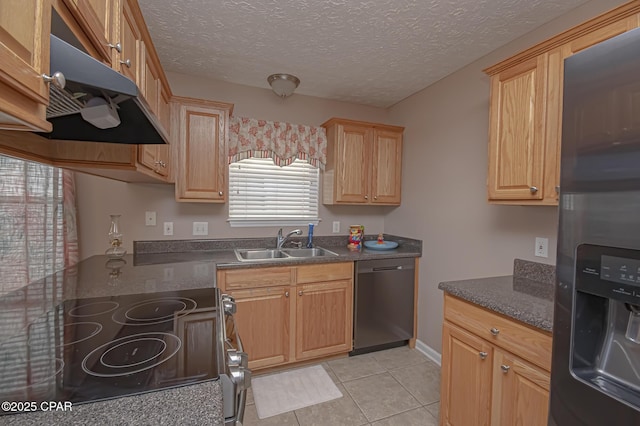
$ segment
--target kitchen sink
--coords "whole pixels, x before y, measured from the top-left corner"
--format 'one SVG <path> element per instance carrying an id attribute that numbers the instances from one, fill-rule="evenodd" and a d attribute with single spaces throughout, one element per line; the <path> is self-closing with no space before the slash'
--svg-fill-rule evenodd
<path id="1" fill-rule="evenodd" d="M 306 258 L 328 256 L 338 256 L 338 254 L 326 249 L 319 247 L 314 248 L 296 248 L 274 249 L 234 249 L 235 253 L 238 260 L 242 262 L 282 260 L 296 258 Z"/>
<path id="2" fill-rule="evenodd" d="M 327 256 L 338 256 L 338 254 L 328 250 L 320 247 L 314 248 L 293 248 L 281 249 L 281 251 L 286 253 L 293 257 L 302 258 L 310 257 Z"/>

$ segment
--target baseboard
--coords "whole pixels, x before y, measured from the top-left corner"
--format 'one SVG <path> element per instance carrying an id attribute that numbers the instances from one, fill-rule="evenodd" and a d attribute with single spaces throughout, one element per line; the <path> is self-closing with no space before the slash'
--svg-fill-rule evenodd
<path id="1" fill-rule="evenodd" d="M 428 358 L 435 362 L 436 364 L 441 365 L 441 354 L 420 340 L 416 340 L 416 344 L 415 348 L 424 354 Z"/>

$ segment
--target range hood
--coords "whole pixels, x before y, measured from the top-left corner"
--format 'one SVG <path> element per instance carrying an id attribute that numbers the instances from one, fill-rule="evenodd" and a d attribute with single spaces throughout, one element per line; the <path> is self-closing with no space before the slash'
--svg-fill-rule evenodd
<path id="1" fill-rule="evenodd" d="M 131 80 L 68 43 L 52 34 L 50 38 L 50 73 L 61 72 L 67 82 L 62 89 L 50 83 L 50 103 L 47 109 L 47 120 L 52 123 L 53 131 L 49 133 L 37 133 L 50 139 L 131 144 L 168 144 L 168 137 L 164 130 L 144 99 L 140 96 L 138 88 Z"/>

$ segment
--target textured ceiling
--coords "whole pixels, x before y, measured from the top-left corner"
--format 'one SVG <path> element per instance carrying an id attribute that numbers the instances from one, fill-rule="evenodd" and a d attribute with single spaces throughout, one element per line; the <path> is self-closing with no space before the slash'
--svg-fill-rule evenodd
<path id="1" fill-rule="evenodd" d="M 257 87 L 270 88 L 266 80 L 269 74 L 282 72 L 296 75 L 302 81 L 296 93 L 380 107 L 388 107 L 497 48 L 584 2 L 578 0 L 260 0 L 138 0 L 161 61 L 165 70 Z"/>

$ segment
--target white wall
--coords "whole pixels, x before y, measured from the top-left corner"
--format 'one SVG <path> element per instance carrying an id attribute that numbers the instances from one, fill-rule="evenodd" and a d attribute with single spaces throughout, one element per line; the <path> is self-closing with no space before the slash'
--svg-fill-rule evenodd
<path id="1" fill-rule="evenodd" d="M 227 223 L 227 204 L 176 203 L 174 195 L 174 186 L 165 184 L 128 184 L 103 178 L 76 173 L 80 249 L 81 259 L 97 254 L 103 254 L 108 247 L 109 214 L 122 214 L 121 223 L 124 234 L 124 246 L 131 253 L 133 240 L 187 239 L 202 238 L 192 236 L 192 221 L 205 221 L 209 223 L 209 238 L 276 236 L 277 227 L 252 228 L 231 228 Z M 392 124 L 389 119 L 387 110 L 306 96 L 296 95 L 284 100 L 276 96 L 271 90 L 213 81 L 198 77 L 168 73 L 173 94 L 234 103 L 234 115 L 291 122 L 296 124 L 319 125 L 331 117 L 339 117 Z M 349 224 L 364 224 L 366 232 L 375 233 L 384 232 L 384 216 L 394 209 L 389 207 L 328 206 L 320 205 L 319 213 L 322 220 L 315 230 L 315 235 L 332 235 L 332 221 L 341 221 L 341 234 L 346 236 Z M 154 227 L 144 227 L 144 211 L 156 211 L 158 224 Z M 174 234 L 171 238 L 163 235 L 161 224 L 166 221 L 174 222 Z"/>
<path id="2" fill-rule="evenodd" d="M 616 6 L 623 3 L 619 1 L 594 0 L 512 42 L 390 108 L 391 121 L 405 126 L 403 160 L 403 204 L 385 217 L 384 229 L 387 233 L 412 236 L 423 240 L 423 256 L 420 263 L 419 312 L 418 329 L 419 339 L 439 352 L 441 348 L 442 307 L 443 293 L 436 287 L 443 281 L 512 274 L 513 258 L 521 258 L 555 265 L 557 234 L 557 207 L 528 207 L 491 205 L 486 202 L 487 157 L 489 106 L 489 78 L 481 70 L 514 54 Z M 533 256 L 535 236 L 549 238 L 549 259 L 538 258 Z"/>

